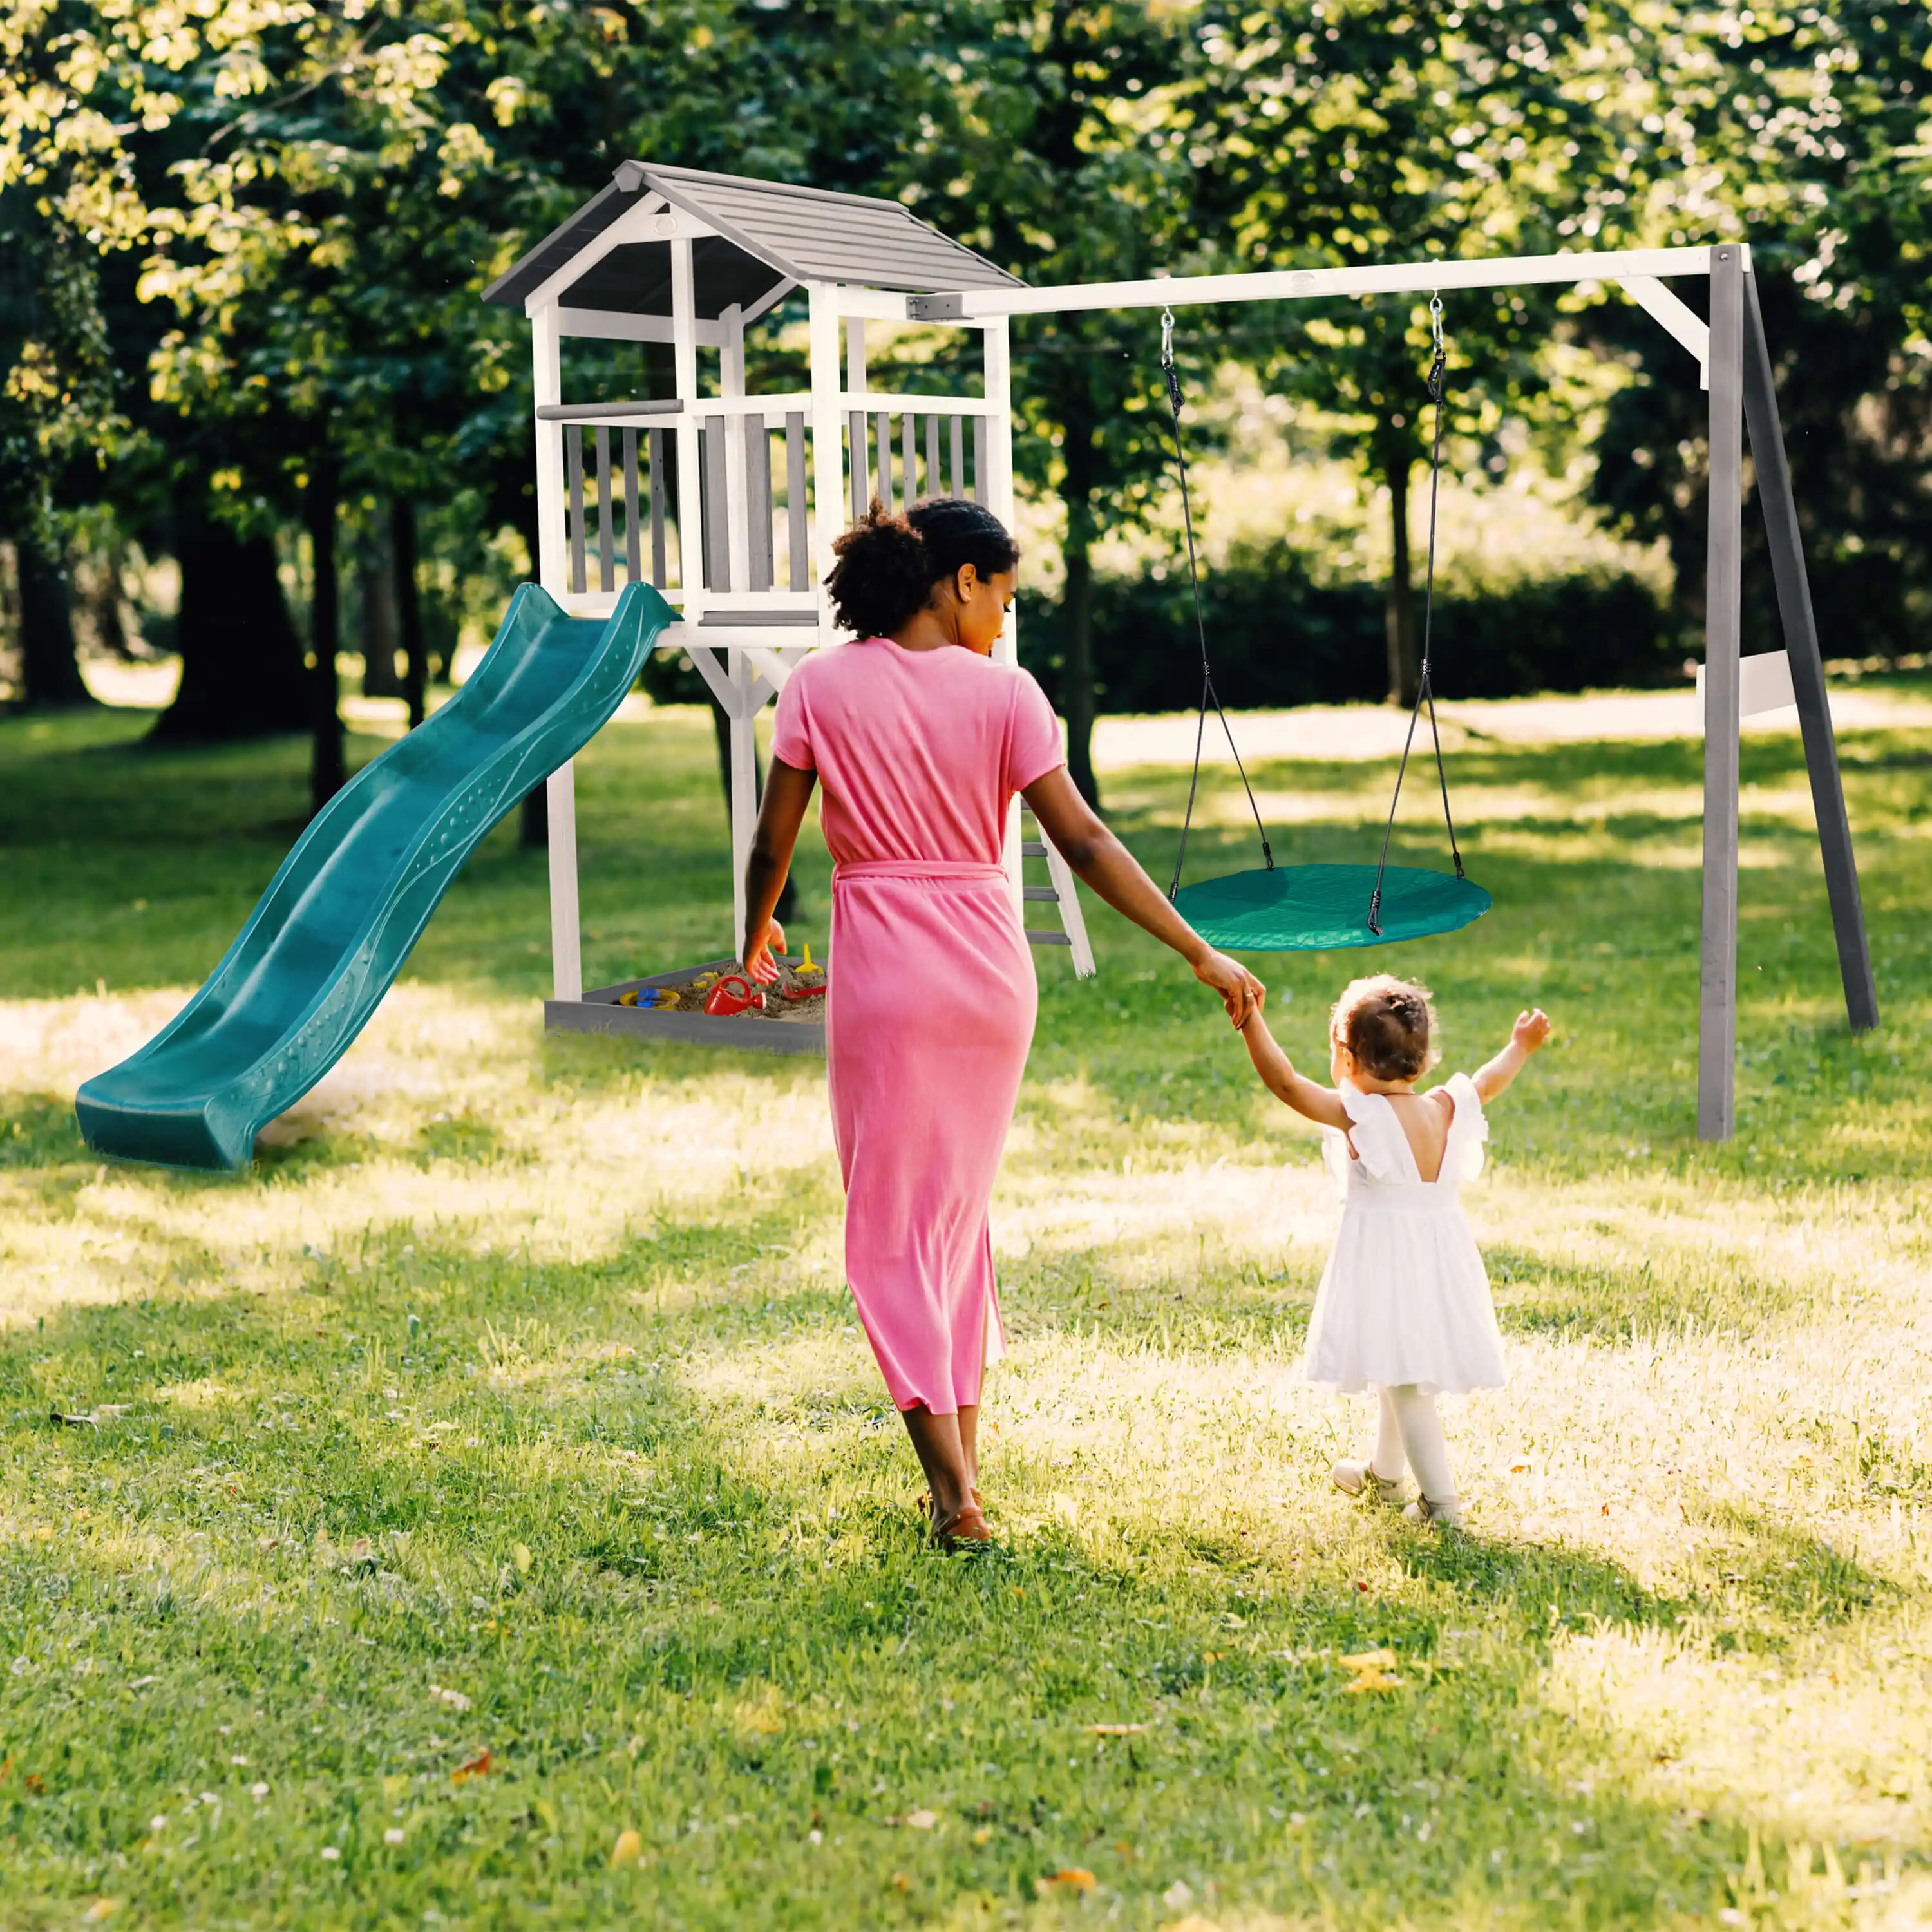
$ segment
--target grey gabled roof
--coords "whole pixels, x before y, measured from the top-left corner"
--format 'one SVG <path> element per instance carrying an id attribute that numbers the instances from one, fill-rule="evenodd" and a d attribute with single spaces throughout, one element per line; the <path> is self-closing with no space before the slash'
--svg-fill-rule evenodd
<path id="1" fill-rule="evenodd" d="M 749 305 L 784 282 L 836 282 L 909 292 L 1018 285 L 1016 279 L 892 201 L 731 176 L 630 161 L 620 165 L 610 184 L 484 291 L 485 302 L 516 307 L 636 203 L 638 196 L 655 193 L 718 231 L 693 248 L 698 315 L 713 319 L 728 304 Z M 586 271 L 564 298 L 568 307 L 660 315 L 670 313 L 669 243 L 645 241 L 620 245 Z"/>

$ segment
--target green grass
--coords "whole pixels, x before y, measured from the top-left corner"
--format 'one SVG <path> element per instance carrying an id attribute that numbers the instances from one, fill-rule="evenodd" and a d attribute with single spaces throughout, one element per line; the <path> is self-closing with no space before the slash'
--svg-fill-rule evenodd
<path id="1" fill-rule="evenodd" d="M 1436 988 L 1451 1065 L 1474 1064 L 1532 998 L 1561 1033 L 1495 1114 L 1490 1178 L 1471 1197 L 1511 1348 L 1511 1389 L 1447 1408 L 1473 1533 L 1436 1539 L 1344 1503 L 1324 1476 L 1364 1414 L 1306 1390 L 1294 1365 L 1334 1210 L 1310 1139 L 1261 1094 L 1207 998 L 1157 949 L 1092 909 L 1101 977 L 1081 985 L 1046 956 L 1040 1028 L 995 1213 L 1013 1355 L 990 1385 L 986 1483 L 999 1547 L 949 1560 L 921 1545 L 912 1466 L 839 1279 L 839 1201 L 816 1065 L 541 1035 L 548 931 L 543 865 L 500 829 L 475 856 L 366 1037 L 236 1180 L 98 1166 L 74 1135 L 73 1085 L 144 1038 L 220 954 L 293 836 L 304 796 L 301 747 L 150 752 L 124 715 L 0 725 L 0 1924 L 184 1927 L 826 1926 L 1910 1926 L 1932 1917 L 1932 1300 L 1924 1190 L 1932 805 L 1926 734 L 1856 734 L 1844 747 L 1885 1024 L 1848 1035 L 1795 736 L 1746 742 L 1738 1136 L 1720 1148 L 1693 1139 L 1700 764 L 1688 745 L 1483 748 L 1454 760 L 1471 869 L 1497 898 L 1478 927 L 1387 956 Z M 722 951 L 730 897 L 710 728 L 670 713 L 607 730 L 580 767 L 586 976 L 595 982 Z M 1362 857 L 1390 772 L 1345 762 L 1262 767 L 1282 860 Z M 1282 1038 L 1310 1058 L 1356 954 L 1262 961 Z M 1112 780 L 1116 821 L 1154 868 L 1172 860 L 1184 773 L 1138 770 Z M 1216 794 L 1190 872 L 1251 863 L 1234 802 Z M 824 940 L 826 865 L 810 838 L 798 935 Z M 1354 1695 L 1341 1656 L 1387 1646 L 1396 1687 Z M 1436 853 L 1420 798 L 1403 857 Z"/>

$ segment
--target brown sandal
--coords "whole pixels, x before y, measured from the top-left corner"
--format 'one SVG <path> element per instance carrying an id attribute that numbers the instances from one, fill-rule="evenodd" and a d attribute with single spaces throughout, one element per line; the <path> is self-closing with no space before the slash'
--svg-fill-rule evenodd
<path id="1" fill-rule="evenodd" d="M 988 1544 L 994 1540 L 976 1498 L 967 1502 L 950 1517 L 942 1521 L 936 1517 L 932 1518 L 932 1532 L 934 1541 L 942 1548 L 950 1551 L 963 1545 Z"/>

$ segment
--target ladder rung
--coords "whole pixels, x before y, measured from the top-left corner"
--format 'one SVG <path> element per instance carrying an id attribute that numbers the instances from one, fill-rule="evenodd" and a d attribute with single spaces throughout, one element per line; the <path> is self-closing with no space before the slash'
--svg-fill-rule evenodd
<path id="1" fill-rule="evenodd" d="M 1058 895 L 1056 889 L 1051 885 L 1043 886 L 1026 886 L 1022 888 L 1022 898 L 1029 901 L 1058 902 Z"/>
<path id="2" fill-rule="evenodd" d="M 1022 856 L 1030 858 L 1042 858 L 1047 856 L 1047 847 L 1044 842 L 1038 841 L 1024 841 L 1021 850 Z"/>
<path id="3" fill-rule="evenodd" d="M 1033 928 L 1027 928 L 1026 936 L 1030 943 L 1035 945 L 1060 946 L 1070 946 L 1072 943 L 1070 935 L 1064 931 Z"/>

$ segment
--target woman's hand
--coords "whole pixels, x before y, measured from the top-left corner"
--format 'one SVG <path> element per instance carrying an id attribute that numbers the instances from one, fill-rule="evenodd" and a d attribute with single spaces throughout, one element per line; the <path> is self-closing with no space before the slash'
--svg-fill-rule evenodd
<path id="1" fill-rule="evenodd" d="M 1258 1013 L 1265 1001 L 1266 988 L 1245 968 L 1225 954 L 1210 950 L 1193 965 L 1196 977 L 1220 994 L 1234 1029 L 1244 1028 L 1252 1014 Z"/>
<path id="2" fill-rule="evenodd" d="M 771 956 L 774 946 L 781 955 L 784 952 L 786 942 L 783 928 L 775 918 L 768 918 L 748 935 L 744 963 L 748 976 L 756 983 L 771 984 L 778 978 L 778 970 Z"/>

